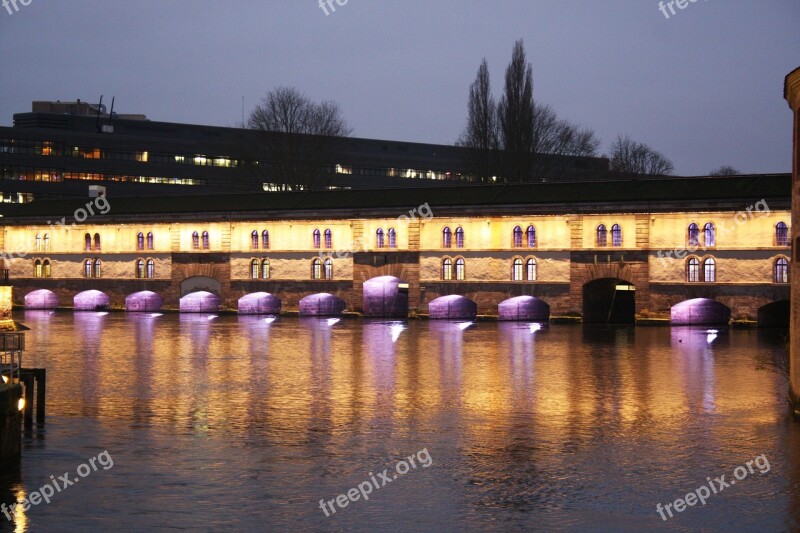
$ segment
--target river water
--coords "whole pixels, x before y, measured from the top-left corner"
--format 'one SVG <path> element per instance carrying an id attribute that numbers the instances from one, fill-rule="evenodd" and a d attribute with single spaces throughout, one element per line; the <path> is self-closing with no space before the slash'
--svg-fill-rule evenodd
<path id="1" fill-rule="evenodd" d="M 48 368 L 47 422 L 24 435 L 21 466 L 0 473 L 0 495 L 6 504 L 19 501 L 66 473 L 80 481 L 61 488 L 45 503 L 13 511 L 14 524 L 0 514 L 0 531 L 593 531 L 789 531 L 800 527 L 800 424 L 791 420 L 785 400 L 786 384 L 778 374 L 756 370 L 756 357 L 778 354 L 784 341 L 778 332 L 697 328 L 650 328 L 415 321 L 409 322 L 280 318 L 271 323 L 263 317 L 27 312 L 14 317 L 29 326 L 24 366 Z M 729 486 L 663 521 L 656 506 L 670 504 L 724 474 Z M 106 451 L 104 466 L 90 471 L 79 467 Z M 735 475 L 749 460 L 752 469 L 739 481 Z"/>

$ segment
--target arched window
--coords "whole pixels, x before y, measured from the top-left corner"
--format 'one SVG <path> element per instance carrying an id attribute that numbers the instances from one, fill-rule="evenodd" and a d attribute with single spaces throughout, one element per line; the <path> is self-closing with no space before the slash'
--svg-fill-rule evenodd
<path id="1" fill-rule="evenodd" d="M 149 258 L 146 262 L 146 278 L 151 279 L 155 277 L 154 266 L 154 260 Z"/>
<path id="2" fill-rule="evenodd" d="M 687 278 L 687 282 L 693 283 L 700 281 L 700 263 L 699 259 L 695 257 L 692 257 L 687 260 L 686 266 L 687 270 L 686 274 Z"/>
<path id="3" fill-rule="evenodd" d="M 514 258 L 512 265 L 512 278 L 511 276 L 512 281 L 523 281 L 523 260 L 520 258 Z M 520 227 L 520 240 L 522 235 L 522 231 Z"/>
<path id="4" fill-rule="evenodd" d="M 42 276 L 42 264 L 41 260 L 37 259 L 34 262 L 34 277 L 37 278 L 41 278 Z"/>
<path id="5" fill-rule="evenodd" d="M 92 269 L 93 263 L 91 259 L 86 259 L 84 262 L 84 277 L 87 278 L 91 278 L 92 276 Z"/>
<path id="6" fill-rule="evenodd" d="M 612 247 L 621 247 L 623 242 L 622 229 L 619 224 L 614 224 L 611 229 L 612 241 Z"/>
<path id="7" fill-rule="evenodd" d="M 315 258 L 312 262 L 311 269 L 311 279 L 318 280 L 322 278 L 322 262 L 319 258 Z"/>
<path id="8" fill-rule="evenodd" d="M 513 230 L 512 242 L 513 247 L 517 248 L 522 247 L 523 237 L 523 232 L 521 226 L 516 226 Z"/>
<path id="9" fill-rule="evenodd" d="M 50 278 L 51 276 L 51 264 L 50 260 L 46 259 L 43 262 L 43 277 L 46 278 Z"/>
<path id="10" fill-rule="evenodd" d="M 323 279 L 329 280 L 333 280 L 333 261 L 330 257 L 324 260 Z"/>
<path id="11" fill-rule="evenodd" d="M 464 248 L 465 242 L 464 232 L 463 228 L 459 226 L 455 231 L 456 248 Z"/>
<path id="12" fill-rule="evenodd" d="M 455 260 L 455 279 L 460 281 L 465 279 L 465 261 L 462 257 Z"/>
<path id="13" fill-rule="evenodd" d="M 774 279 L 776 283 L 784 284 L 789 283 L 789 261 L 784 257 L 780 257 L 775 263 Z"/>
<path id="14" fill-rule="evenodd" d="M 251 262 L 250 267 L 250 278 L 253 279 L 258 279 L 259 277 L 259 270 L 260 264 L 258 260 L 254 258 Z"/>
<path id="15" fill-rule="evenodd" d="M 210 249 L 210 245 L 209 232 L 207 231 L 203 231 L 202 236 L 202 245 L 204 250 L 208 250 Z"/>
<path id="16" fill-rule="evenodd" d="M 442 239 L 442 248 L 452 248 L 452 233 L 450 227 L 444 227 L 442 234 L 443 241 Z"/>
<path id="17" fill-rule="evenodd" d="M 324 231 L 324 234 L 325 248 L 329 248 L 328 249 L 332 248 L 332 232 L 329 228 Z"/>
<path id="18" fill-rule="evenodd" d="M 45 233 L 43 237 L 43 250 L 46 252 L 50 250 L 50 239 L 49 234 Z"/>
<path id="19" fill-rule="evenodd" d="M 35 250 L 37 251 L 41 251 L 42 247 L 41 239 L 41 235 L 37 233 L 35 237 Z"/>
<path id="20" fill-rule="evenodd" d="M 777 246 L 789 246 L 789 233 L 787 224 L 781 221 L 776 226 L 776 242 Z"/>
<path id="21" fill-rule="evenodd" d="M 144 250 L 144 235 L 141 231 L 137 235 L 136 251 Z"/>
<path id="22" fill-rule="evenodd" d="M 261 275 L 262 279 L 269 279 L 270 277 L 270 261 L 267 259 L 263 259 L 261 263 Z"/>
<path id="23" fill-rule="evenodd" d="M 396 230 L 393 228 L 389 228 L 387 233 L 388 233 L 389 248 L 393 248 L 391 249 L 397 248 Z"/>
<path id="24" fill-rule="evenodd" d="M 698 247 L 700 243 L 699 240 L 699 226 L 695 223 L 691 223 L 688 228 L 688 237 L 687 241 L 689 246 Z"/>
<path id="25" fill-rule="evenodd" d="M 534 248 L 537 246 L 536 231 L 535 227 L 533 225 L 529 225 L 526 231 L 527 235 L 527 244 L 529 248 Z"/>
<path id="26" fill-rule="evenodd" d="M 705 224 L 704 229 L 704 245 L 707 247 L 711 247 L 715 246 L 715 227 L 713 223 L 710 222 Z"/>
<path id="27" fill-rule="evenodd" d="M 313 231 L 313 246 L 316 250 L 317 249 L 321 248 L 321 234 L 318 228 Z"/>
<path id="28" fill-rule="evenodd" d="M 192 235 L 192 249 L 194 250 L 198 250 L 200 249 L 199 240 L 199 235 L 197 231 L 194 231 Z"/>
<path id="29" fill-rule="evenodd" d="M 148 232 L 147 235 L 147 249 L 150 250 L 154 250 L 154 236 L 152 232 Z"/>
<path id="30" fill-rule="evenodd" d="M 452 280 L 452 260 L 449 258 L 445 258 L 442 263 L 442 280 L 448 280 L 446 281 Z"/>
<path id="31" fill-rule="evenodd" d="M 101 249 L 101 241 L 99 233 L 95 233 L 94 236 L 94 250 L 96 251 L 100 251 Z"/>
<path id="32" fill-rule="evenodd" d="M 536 281 L 537 277 L 537 263 L 535 259 L 531 258 L 526 261 L 526 277 L 527 281 Z"/>
<path id="33" fill-rule="evenodd" d="M 135 265 L 135 276 L 140 279 L 145 277 L 145 262 L 141 259 L 137 259 Z"/>
<path id="34" fill-rule="evenodd" d="M 99 258 L 94 261 L 93 277 L 98 278 L 102 277 L 101 265 L 101 261 Z"/>
<path id="35" fill-rule="evenodd" d="M 259 235 L 257 230 L 253 230 L 251 233 L 251 249 L 257 250 L 259 247 Z"/>
<path id="36" fill-rule="evenodd" d="M 270 243 L 269 234 L 268 230 L 263 230 L 262 233 L 262 248 L 266 250 L 270 248 Z"/>
<path id="37" fill-rule="evenodd" d="M 703 263 L 703 281 L 709 283 L 716 282 L 716 263 L 714 258 L 706 258 Z"/>
<path id="38" fill-rule="evenodd" d="M 92 239 L 90 234 L 86 232 L 85 237 L 85 251 L 91 251 L 92 247 Z"/>
<path id="39" fill-rule="evenodd" d="M 385 244 L 384 236 L 384 232 L 382 228 L 378 228 L 376 232 L 376 248 L 384 248 Z"/>
<path id="40" fill-rule="evenodd" d="M 607 230 L 606 225 L 602 224 L 597 227 L 597 247 L 603 247 L 607 246 Z"/>

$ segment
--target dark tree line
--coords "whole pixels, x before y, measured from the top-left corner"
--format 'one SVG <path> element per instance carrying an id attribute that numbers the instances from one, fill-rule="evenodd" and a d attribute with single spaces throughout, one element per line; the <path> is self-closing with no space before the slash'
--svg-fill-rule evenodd
<path id="1" fill-rule="evenodd" d="M 533 95 L 533 66 L 527 61 L 523 41 L 515 42 L 511 60 L 505 71 L 504 90 L 498 103 L 493 97 L 487 62 L 483 60 L 469 92 L 467 124 L 456 144 L 470 149 L 470 165 L 474 174 L 482 180 L 490 180 L 494 175 L 511 182 L 532 181 L 553 172 L 559 172 L 559 158 L 551 156 L 596 157 L 600 141 L 592 130 L 560 118 L 551 106 L 536 102 Z M 661 154 L 644 144 L 635 142 L 625 135 L 611 145 L 610 170 L 613 175 L 664 175 L 673 172 L 673 164 Z"/>

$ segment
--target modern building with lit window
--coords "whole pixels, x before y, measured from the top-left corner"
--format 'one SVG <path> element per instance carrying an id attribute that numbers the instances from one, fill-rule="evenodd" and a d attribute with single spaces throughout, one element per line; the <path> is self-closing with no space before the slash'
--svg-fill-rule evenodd
<path id="1" fill-rule="evenodd" d="M 587 322 L 631 323 L 637 318 L 664 318 L 680 324 L 726 323 L 731 319 L 751 320 L 765 326 L 788 325 L 791 269 L 791 178 L 788 174 L 713 178 L 392 189 L 388 190 L 337 190 L 184 197 L 179 203 L 169 198 L 102 198 L 1 205 L 2 244 L 18 304 L 29 308 L 82 307 L 138 310 L 149 308 L 201 311 L 236 310 L 242 305 L 294 312 L 360 312 L 372 316 L 424 315 L 459 318 L 477 313 L 511 319 L 548 319 L 551 315 L 580 317 Z M 87 217 L 90 201 L 107 208 Z"/>
<path id="2" fill-rule="evenodd" d="M 340 138 L 322 138 L 306 135 L 290 136 L 286 144 L 280 144 L 288 137 L 262 131 L 150 121 L 142 115 L 109 115 L 103 107 L 77 102 L 34 102 L 30 113 L 14 114 L 14 127 L 0 127 L 0 190 L 3 202 L 26 202 L 33 198 L 86 196 L 87 184 L 103 185 L 111 197 L 231 193 L 311 189 L 409 187 L 432 187 L 460 182 L 471 183 L 468 149 L 460 147 L 346 137 Z M 548 172 L 540 179 L 555 180 L 603 179 L 608 173 L 608 160 L 601 158 L 540 156 L 548 160 Z M 286 177 L 286 160 L 295 156 L 305 161 L 312 158 L 312 168 L 299 168 L 293 181 Z"/>

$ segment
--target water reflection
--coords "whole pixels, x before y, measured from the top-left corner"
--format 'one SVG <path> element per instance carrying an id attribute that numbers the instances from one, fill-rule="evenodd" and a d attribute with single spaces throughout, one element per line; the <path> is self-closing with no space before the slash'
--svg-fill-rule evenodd
<path id="1" fill-rule="evenodd" d="M 800 494 L 799 485 L 798 428 L 788 422 L 779 377 L 754 370 L 757 354 L 779 350 L 781 340 L 753 331 L 719 329 L 712 340 L 708 328 L 627 328 L 551 326 L 534 323 L 468 323 L 461 321 L 408 321 L 300 319 L 239 316 L 120 314 L 26 312 L 23 319 L 32 329 L 28 336 L 28 363 L 48 367 L 48 438 L 43 446 L 87 448 L 100 433 L 113 442 L 121 464 L 142 473 L 107 489 L 114 505 L 151 510 L 136 516 L 142 525 L 231 526 L 193 498 L 171 498 L 171 509 L 153 511 L 160 496 L 198 490 L 202 473 L 212 472 L 221 481 L 212 501 L 245 511 L 235 524 L 245 529 L 283 526 L 289 529 L 393 529 L 387 517 L 406 516 L 411 506 L 425 529 L 507 530 L 533 526 L 553 530 L 617 526 L 661 528 L 653 505 L 763 452 L 774 466 L 772 474 L 736 487 L 729 495 L 674 521 L 683 527 L 788 529 Z M 335 526 L 325 521 L 314 500 L 342 493 L 370 471 L 427 446 L 435 466 L 392 486 L 385 497 L 343 512 Z M 60 421 L 75 421 L 92 429 L 62 436 L 56 431 Z M 150 448 L 169 449 L 171 464 L 151 464 Z M 34 470 L 43 458 L 30 449 L 24 459 Z M 185 484 L 153 489 L 174 476 Z M 0 479 L 5 494 L 21 482 Z M 109 512 L 103 526 L 123 523 Z M 41 480 L 26 476 L 24 490 Z"/>

